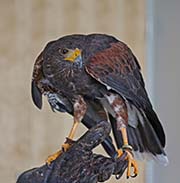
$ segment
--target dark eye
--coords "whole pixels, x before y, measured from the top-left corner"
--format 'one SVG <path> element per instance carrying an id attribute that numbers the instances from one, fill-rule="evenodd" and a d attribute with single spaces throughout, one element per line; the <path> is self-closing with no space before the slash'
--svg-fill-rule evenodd
<path id="1" fill-rule="evenodd" d="M 69 51 L 69 50 L 65 48 L 61 48 L 63 49 L 60 49 L 60 53 L 63 54 L 63 55 L 68 53 Z"/>

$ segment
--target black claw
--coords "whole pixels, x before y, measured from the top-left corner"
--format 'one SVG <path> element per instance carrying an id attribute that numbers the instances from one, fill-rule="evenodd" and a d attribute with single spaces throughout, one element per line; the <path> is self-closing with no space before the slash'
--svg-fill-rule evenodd
<path id="1" fill-rule="evenodd" d="M 130 176 L 133 177 L 131 178 L 135 178 L 138 174 L 135 174 Z"/>
<path id="2" fill-rule="evenodd" d="M 63 146 L 62 148 L 62 152 L 64 153 L 65 152 L 65 148 Z"/>
<path id="3" fill-rule="evenodd" d="M 73 140 L 67 137 L 66 138 L 65 144 L 66 143 L 70 145 L 73 145 L 76 141 Z"/>

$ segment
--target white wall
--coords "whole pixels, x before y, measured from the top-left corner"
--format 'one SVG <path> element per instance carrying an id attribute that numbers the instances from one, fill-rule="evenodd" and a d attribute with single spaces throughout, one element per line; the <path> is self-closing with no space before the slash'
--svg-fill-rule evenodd
<path id="1" fill-rule="evenodd" d="M 152 9 L 153 14 L 153 18 L 154 40 L 152 46 L 152 58 L 154 58 L 153 63 L 153 75 L 149 76 L 153 78 L 153 87 L 154 99 L 155 107 L 157 111 L 165 129 L 167 136 L 167 146 L 166 150 L 169 158 L 170 163 L 168 167 L 163 167 L 159 165 L 154 165 L 154 177 L 153 183 L 176 183 L 180 182 L 179 178 L 180 154 L 180 117 L 179 119 L 180 111 L 180 106 L 179 108 L 180 100 L 179 96 L 180 94 L 180 77 L 179 73 L 180 65 L 180 1 L 178 0 L 147 0 L 154 5 Z"/>

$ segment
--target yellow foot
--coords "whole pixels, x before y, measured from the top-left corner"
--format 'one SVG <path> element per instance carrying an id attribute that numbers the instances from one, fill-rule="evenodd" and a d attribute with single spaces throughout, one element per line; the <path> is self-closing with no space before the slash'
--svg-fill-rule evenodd
<path id="1" fill-rule="evenodd" d="M 52 161 L 53 161 L 59 157 L 62 153 L 67 151 L 70 147 L 71 145 L 67 143 L 64 143 L 62 146 L 62 150 L 60 150 L 53 154 L 49 156 L 48 157 L 46 161 L 47 164 L 50 165 Z"/>
<path id="2" fill-rule="evenodd" d="M 62 153 L 67 151 L 72 145 L 74 141 L 72 141 L 72 140 L 67 138 L 66 142 L 62 145 L 62 150 L 60 150 L 57 152 L 49 156 L 48 157 L 46 161 L 47 164 L 50 165 L 52 161 L 56 160 Z"/>
<path id="3" fill-rule="evenodd" d="M 127 147 L 122 149 L 125 149 L 122 151 L 120 148 L 117 152 L 118 152 L 118 157 L 119 157 L 123 154 L 123 151 L 127 151 L 125 152 L 127 153 L 126 160 L 128 161 L 127 174 L 127 178 L 132 177 L 136 177 L 138 174 L 138 167 L 137 163 L 134 159 L 133 155 L 131 151 L 132 151 L 132 149 L 128 149 Z M 133 174 L 130 173 L 132 173 L 131 170 L 131 166 L 133 169 Z"/>
<path id="4" fill-rule="evenodd" d="M 55 153 L 49 156 L 48 157 L 46 161 L 46 162 L 49 166 L 52 162 L 53 161 L 56 159 L 58 158 L 56 157 L 59 157 L 63 152 L 64 151 L 60 150 Z"/>
<path id="5" fill-rule="evenodd" d="M 71 144 L 67 143 L 64 143 L 62 146 L 62 151 L 65 152 L 71 147 Z"/>

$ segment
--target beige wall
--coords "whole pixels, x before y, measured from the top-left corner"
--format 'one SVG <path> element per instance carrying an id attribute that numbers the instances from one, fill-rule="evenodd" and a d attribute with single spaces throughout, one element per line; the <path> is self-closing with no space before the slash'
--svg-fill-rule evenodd
<path id="1" fill-rule="evenodd" d="M 135 0 L 131 1 L 125 0 L 49 0 L 0 0 L 0 174 L 1 182 L 6 183 L 13 183 L 20 172 L 35 166 L 41 165 L 47 156 L 58 149 L 63 142 L 68 133 L 72 122 L 71 118 L 64 114 L 56 114 L 51 111 L 46 102 L 42 111 L 39 111 L 32 103 L 30 95 L 30 83 L 33 64 L 36 57 L 40 51 L 48 41 L 59 37 L 66 34 L 78 33 L 102 32 L 112 34 L 128 43 L 135 53 L 143 65 L 144 58 L 145 36 L 144 26 L 145 28 L 144 0 Z M 130 180 L 127 182 L 135 182 L 142 183 L 144 179 L 143 168 L 141 168 L 140 175 L 136 180 Z M 80 129 L 79 135 L 82 133 Z"/>

